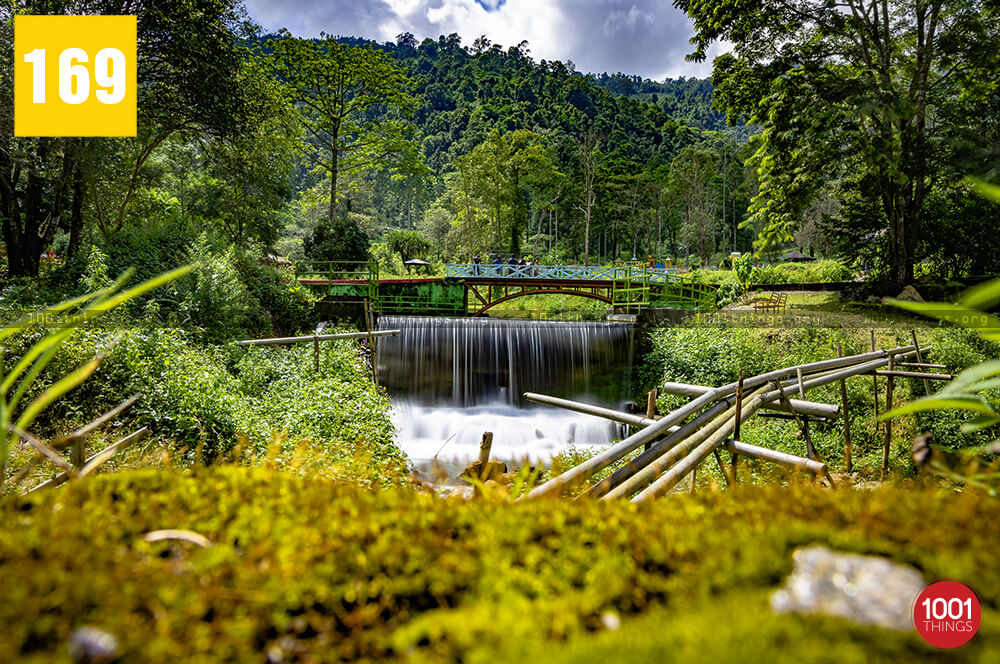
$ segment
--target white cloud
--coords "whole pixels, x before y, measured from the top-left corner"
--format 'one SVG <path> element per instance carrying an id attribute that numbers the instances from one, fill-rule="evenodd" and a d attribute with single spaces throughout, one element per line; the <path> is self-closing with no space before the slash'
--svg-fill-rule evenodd
<path id="1" fill-rule="evenodd" d="M 390 41 L 403 32 L 412 32 L 418 39 L 458 33 L 467 46 L 481 34 L 507 48 L 527 39 L 534 59 L 572 60 L 581 72 L 621 72 L 659 79 L 668 76 L 705 76 L 711 73 L 711 63 L 685 63 L 684 56 L 693 49 L 687 42 L 692 33 L 691 21 L 666 0 L 267 0 L 245 0 L 248 11 L 267 31 L 284 27 L 299 36 L 316 36 L 321 32 Z"/>

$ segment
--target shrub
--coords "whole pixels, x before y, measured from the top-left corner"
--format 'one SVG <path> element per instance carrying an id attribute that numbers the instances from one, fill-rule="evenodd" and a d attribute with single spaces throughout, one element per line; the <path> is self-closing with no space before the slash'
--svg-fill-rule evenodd
<path id="1" fill-rule="evenodd" d="M 312 233 L 304 239 L 303 245 L 304 253 L 309 259 L 319 261 L 331 261 L 338 262 L 343 265 L 355 262 L 367 261 L 369 240 L 355 220 L 345 217 L 331 221 L 321 220 Z"/>

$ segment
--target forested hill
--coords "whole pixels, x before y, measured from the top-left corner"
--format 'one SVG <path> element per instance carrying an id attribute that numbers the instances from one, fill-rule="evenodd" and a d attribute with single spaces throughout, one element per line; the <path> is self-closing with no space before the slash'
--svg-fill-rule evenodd
<path id="1" fill-rule="evenodd" d="M 743 142 L 748 134 L 745 127 L 727 128 L 724 116 L 711 109 L 712 86 L 708 79 L 679 79 L 659 83 L 621 74 L 596 76 L 577 72 L 571 63 L 532 59 L 527 43 L 507 48 L 480 38 L 470 45 L 463 45 L 456 34 L 419 42 L 407 33 L 394 42 L 381 43 L 357 37 L 338 37 L 338 41 L 347 45 L 379 48 L 392 56 L 415 82 L 414 94 L 420 103 L 410 120 L 421 130 L 426 163 L 437 172 L 482 142 L 494 127 L 502 132 L 526 129 L 555 138 L 580 135 L 584 131 L 593 131 L 606 137 L 607 153 L 614 160 L 655 165 L 669 163 L 680 149 L 703 140 L 702 130 L 726 132 Z"/>
<path id="2" fill-rule="evenodd" d="M 663 108 L 668 115 L 677 120 L 682 119 L 702 129 L 729 133 L 744 142 L 757 129 L 741 123 L 728 127 L 725 115 L 712 107 L 712 102 L 714 87 L 710 79 L 689 78 L 665 79 L 662 83 L 635 75 L 630 75 L 619 72 L 614 74 L 604 73 L 590 77 L 600 86 L 618 95 L 649 102 Z"/>

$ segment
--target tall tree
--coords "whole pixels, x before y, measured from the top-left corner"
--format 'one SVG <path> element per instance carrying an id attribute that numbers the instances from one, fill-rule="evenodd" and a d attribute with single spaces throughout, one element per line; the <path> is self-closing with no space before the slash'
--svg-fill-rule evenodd
<path id="1" fill-rule="evenodd" d="M 584 214 L 584 265 L 589 265 L 590 249 L 590 237 L 592 214 L 596 199 L 596 187 L 598 179 L 598 171 L 601 161 L 601 141 L 595 132 L 589 131 L 578 141 L 578 154 L 581 177 L 581 201 L 575 208 Z"/>
<path id="2" fill-rule="evenodd" d="M 888 231 L 889 276 L 896 287 L 913 279 L 914 249 L 927 196 L 954 158 L 950 151 L 966 135 L 971 119 L 969 111 L 994 89 L 1000 24 L 995 3 L 970 0 L 760 0 L 751 6 L 719 0 L 674 0 L 696 22 L 695 51 L 689 58 L 703 60 L 710 44 L 718 39 L 734 44 L 733 52 L 716 58 L 713 77 L 719 106 L 732 118 L 743 118 L 763 127 L 755 157 L 759 166 L 760 188 L 752 203 L 749 224 L 761 223 L 763 245 L 789 240 L 802 211 L 809 205 L 826 178 L 851 175 L 870 176 Z"/>
<path id="3" fill-rule="evenodd" d="M 181 3 L 164 0 L 82 0 L 17 2 L 0 0 L 0 227 L 7 252 L 9 272 L 19 275 L 37 275 L 40 254 L 48 249 L 58 226 L 70 226 L 71 247 L 79 244 L 85 196 L 90 198 L 100 224 L 110 229 L 120 228 L 141 180 L 142 169 L 152 152 L 173 134 L 183 131 L 218 137 L 237 135 L 246 128 L 245 97 L 239 86 L 238 70 L 248 54 L 239 41 L 252 33 L 241 4 L 236 0 L 192 0 Z M 10 69 L 13 58 L 13 16 L 19 13 L 52 14 L 133 14 L 137 15 L 139 136 L 133 139 L 13 138 L 13 90 Z M 113 173 L 100 169 L 113 165 Z M 113 153 L 113 161 L 103 158 Z"/>
<path id="4" fill-rule="evenodd" d="M 680 207 L 681 217 L 681 235 L 689 251 L 693 250 L 700 256 L 703 265 L 707 263 L 715 245 L 715 198 L 712 183 L 715 173 L 713 155 L 707 151 L 689 147 L 683 149 L 674 159 L 671 165 L 669 180 L 670 191 Z"/>
<path id="5" fill-rule="evenodd" d="M 349 46 L 329 36 L 319 40 L 298 39 L 285 32 L 270 42 L 272 70 L 285 85 L 288 98 L 299 108 L 302 125 L 307 136 L 304 150 L 315 166 L 328 173 L 330 178 L 329 219 L 331 224 L 336 215 L 339 175 L 365 169 L 390 169 L 400 171 L 418 171 L 423 169 L 422 155 L 415 140 L 414 127 L 403 119 L 415 108 L 416 100 L 407 92 L 412 82 L 388 55 L 371 47 Z"/>

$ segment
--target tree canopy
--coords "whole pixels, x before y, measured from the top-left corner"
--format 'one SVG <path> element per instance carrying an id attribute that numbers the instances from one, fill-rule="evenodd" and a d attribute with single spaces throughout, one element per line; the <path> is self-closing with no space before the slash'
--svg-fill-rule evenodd
<path id="1" fill-rule="evenodd" d="M 929 193 L 943 180 L 955 178 L 956 155 L 974 135 L 996 85 L 998 18 L 994 4 L 972 0 L 836 0 L 758 0 L 749 4 L 709 0 L 676 0 L 675 4 L 695 19 L 694 59 L 705 59 L 709 44 L 721 39 L 733 43 L 733 52 L 715 59 L 713 77 L 719 106 L 731 116 L 762 126 L 754 157 L 760 176 L 760 191 L 754 198 L 748 223 L 761 225 L 763 245 L 790 240 L 796 224 L 824 183 L 834 179 L 853 184 L 867 198 L 876 200 L 888 239 L 888 276 L 896 285 L 912 281 L 917 238 Z"/>

